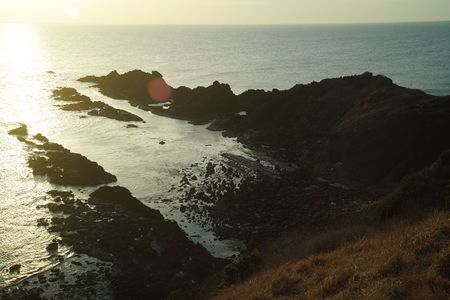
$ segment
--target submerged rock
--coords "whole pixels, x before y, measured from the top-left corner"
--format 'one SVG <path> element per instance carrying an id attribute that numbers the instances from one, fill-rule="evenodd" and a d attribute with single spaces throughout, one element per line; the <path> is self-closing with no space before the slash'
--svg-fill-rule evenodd
<path id="1" fill-rule="evenodd" d="M 47 251 L 52 252 L 57 251 L 58 249 L 58 242 L 55 240 L 53 241 L 46 247 Z"/>
<path id="2" fill-rule="evenodd" d="M 21 265 L 22 264 L 15 264 L 13 265 L 9 268 L 9 272 L 12 273 L 20 273 Z"/>

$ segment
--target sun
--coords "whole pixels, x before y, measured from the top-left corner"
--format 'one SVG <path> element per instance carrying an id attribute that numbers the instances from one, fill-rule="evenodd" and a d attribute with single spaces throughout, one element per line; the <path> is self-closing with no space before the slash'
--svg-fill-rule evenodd
<path id="1" fill-rule="evenodd" d="M 74 7 L 70 7 L 68 8 L 66 13 L 68 18 L 72 20 L 78 20 L 80 18 L 80 14 L 78 9 Z"/>

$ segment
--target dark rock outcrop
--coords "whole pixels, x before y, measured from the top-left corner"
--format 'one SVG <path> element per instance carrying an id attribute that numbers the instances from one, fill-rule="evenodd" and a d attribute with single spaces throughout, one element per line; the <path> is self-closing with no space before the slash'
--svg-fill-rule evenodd
<path id="1" fill-rule="evenodd" d="M 239 101 L 248 114 L 242 120 L 228 127 L 228 134 L 235 135 L 242 141 L 248 144 L 265 145 L 287 149 L 289 158 L 300 164 L 309 164 L 316 173 L 325 176 L 334 176 L 338 168 L 342 178 L 367 184 L 375 184 L 390 182 L 395 183 L 406 174 L 423 168 L 433 162 L 441 152 L 450 147 L 446 128 L 450 128 L 450 97 L 438 97 L 429 95 L 421 91 L 404 88 L 396 85 L 388 78 L 365 73 L 361 75 L 325 80 L 307 85 L 298 85 L 289 90 L 266 92 L 257 91 L 240 94 Z"/>
<path id="2" fill-rule="evenodd" d="M 363 187 L 353 186 L 346 186 L 338 182 L 328 181 L 322 178 L 313 178 L 305 168 L 296 170 L 285 166 L 281 169 L 274 167 L 265 167 L 258 162 L 254 162 L 241 157 L 228 154 L 224 163 L 204 162 L 193 168 L 189 168 L 183 171 L 184 175 L 179 185 L 172 187 L 182 193 L 180 209 L 188 218 L 205 226 L 211 227 L 219 238 L 237 238 L 245 242 L 247 246 L 256 245 L 268 239 L 274 238 L 285 232 L 307 227 L 318 227 L 330 218 L 350 212 L 359 210 L 381 195 Z"/>
<path id="3" fill-rule="evenodd" d="M 157 103 L 163 101 L 160 99 L 153 99 L 149 93 L 148 88 L 149 83 L 153 80 L 162 80 L 162 75 L 158 72 L 154 71 L 151 73 L 147 73 L 140 70 L 134 70 L 120 75 L 117 71 L 113 71 L 105 76 L 88 76 L 78 79 L 82 82 L 88 82 L 96 84 L 102 94 L 115 99 L 124 100 L 128 100 L 132 106 L 136 106 L 144 110 L 149 110 L 149 104 Z"/>
<path id="4" fill-rule="evenodd" d="M 11 135 L 24 136 L 28 135 L 28 131 L 27 126 L 28 125 L 22 124 L 17 128 L 13 129 L 8 132 Z"/>
<path id="5" fill-rule="evenodd" d="M 88 115 L 93 116 L 100 116 L 116 120 L 130 122 L 130 121 L 141 122 L 144 120 L 138 116 L 124 110 L 115 108 L 103 102 L 99 101 L 93 101 L 87 96 L 80 94 L 76 89 L 72 88 L 63 87 L 53 91 L 53 98 L 56 100 L 72 102 L 75 103 L 65 104 L 61 106 L 61 109 L 67 111 L 88 111 Z"/>
<path id="6" fill-rule="evenodd" d="M 30 152 L 28 163 L 32 169 L 34 175 L 41 176 L 47 176 L 50 182 L 63 185 L 86 186 L 93 186 L 118 181 L 115 176 L 105 171 L 103 167 L 79 154 L 70 152 L 69 150 L 58 144 L 50 142 L 42 134 L 36 138 L 25 139 L 23 136 L 19 139 L 26 144 Z"/>
<path id="7" fill-rule="evenodd" d="M 172 102 L 169 107 L 152 107 L 151 111 L 156 114 L 169 117 L 187 120 L 191 121 L 196 124 L 204 124 L 212 120 L 225 115 L 233 114 L 239 111 L 239 106 L 236 97 L 228 84 L 220 83 L 216 81 L 211 86 L 205 87 L 199 87 L 192 89 L 185 87 L 180 87 L 173 90 L 173 95 Z"/>
<path id="8" fill-rule="evenodd" d="M 13 265 L 9 268 L 9 272 L 12 273 L 20 273 L 21 265 L 19 264 L 15 264 Z"/>
<path id="9" fill-rule="evenodd" d="M 202 247 L 193 243 L 187 239 L 184 233 L 174 222 L 166 221 L 159 212 L 148 207 L 132 196 L 128 190 L 122 187 L 102 187 L 92 193 L 87 201 L 73 198 L 73 194 L 59 193 L 55 191 L 50 193 L 54 199 L 60 198 L 54 205 L 63 205 L 67 203 L 73 207 L 67 217 L 54 217 L 49 230 L 60 234 L 63 243 L 73 247 L 76 252 L 83 253 L 105 260 L 113 262 L 115 267 L 111 275 L 112 285 L 116 299 L 165 299 L 170 293 L 183 290 L 193 286 L 215 269 L 222 262 L 211 257 L 209 253 Z"/>
<path id="10" fill-rule="evenodd" d="M 56 241 L 52 241 L 46 248 L 49 252 L 53 252 L 58 250 L 58 242 Z"/>

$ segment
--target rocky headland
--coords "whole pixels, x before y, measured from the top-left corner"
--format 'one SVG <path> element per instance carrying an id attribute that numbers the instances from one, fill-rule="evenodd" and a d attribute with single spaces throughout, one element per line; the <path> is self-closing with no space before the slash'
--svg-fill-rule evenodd
<path id="1" fill-rule="evenodd" d="M 149 111 L 150 107 L 149 104 L 154 104 L 160 102 L 150 96 L 148 89 L 149 82 L 156 79 L 157 80 L 164 78 L 159 72 L 155 71 L 151 73 L 147 73 L 140 70 L 132 70 L 134 71 L 127 72 L 123 74 L 119 74 L 117 71 L 113 71 L 105 76 L 96 76 L 92 75 L 83 77 L 77 80 L 81 82 L 95 83 L 95 87 L 99 88 L 100 92 L 106 96 L 115 99 L 124 100 L 128 100 L 131 105 L 139 107 L 141 109 Z"/>
<path id="2" fill-rule="evenodd" d="M 365 73 L 360 75 L 344 77 L 297 85 L 288 90 L 249 90 L 235 96 L 229 85 L 215 82 L 210 86 L 193 88 L 181 87 L 172 89 L 172 96 L 166 106 L 149 106 L 149 110 L 159 115 L 191 121 L 196 124 L 211 123 L 208 129 L 224 131 L 224 135 L 236 137 L 247 146 L 261 150 L 265 148 L 275 156 L 308 167 L 318 176 L 367 185 L 383 185 L 397 183 L 404 175 L 421 169 L 430 164 L 441 152 L 450 147 L 444 128 L 450 128 L 450 97 L 433 96 L 420 91 L 399 86 L 384 76 Z M 143 96 L 149 77 L 162 76 L 159 72 L 148 73 L 137 70 L 120 75 L 115 71 L 104 77 L 89 76 L 81 80 L 97 82 L 105 96 L 112 93 L 134 102 L 145 98 L 134 96 L 130 91 L 140 91 L 139 95 Z M 152 100 L 148 98 L 146 104 L 151 104 Z"/>
<path id="3" fill-rule="evenodd" d="M 181 209 L 190 213 L 194 219 L 211 218 L 209 222 L 220 236 L 239 236 L 247 240 L 259 240 L 308 224 L 318 224 L 333 216 L 360 209 L 394 188 L 404 176 L 428 166 L 444 151 L 450 147 L 445 128 L 450 128 L 450 97 L 433 96 L 420 91 L 399 86 L 384 76 L 366 73 L 359 75 L 325 80 L 308 84 L 299 84 L 288 90 L 249 90 L 235 96 L 229 85 L 215 82 L 211 86 L 194 88 L 180 87 L 172 89 L 172 98 L 163 106 L 151 106 L 152 101 L 148 100 L 149 108 L 155 114 L 189 121 L 194 124 L 209 124 L 208 129 L 222 131 L 224 136 L 235 137 L 245 145 L 278 161 L 282 161 L 296 166 L 296 171 L 280 169 L 277 176 L 261 173 L 237 187 L 234 183 L 233 175 L 224 170 L 229 167 L 212 162 L 203 166 L 203 175 L 214 170 L 222 179 L 213 181 L 211 177 L 200 179 L 201 185 L 196 185 L 196 180 L 189 180 L 189 169 L 180 185 L 185 190 Z M 114 72 L 102 78 L 114 78 L 114 82 L 119 82 L 124 94 L 136 84 L 145 82 L 152 75 L 141 71 L 133 71 L 122 75 Z M 108 95 L 108 85 L 102 85 L 101 91 Z M 128 92 L 126 99 L 134 97 Z M 138 89 L 143 92 L 145 83 Z M 241 163 L 235 163 L 231 170 Z"/>

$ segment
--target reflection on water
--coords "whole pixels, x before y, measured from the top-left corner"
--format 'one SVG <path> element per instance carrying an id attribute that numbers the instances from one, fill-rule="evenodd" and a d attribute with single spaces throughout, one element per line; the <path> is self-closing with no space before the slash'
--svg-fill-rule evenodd
<path id="1" fill-rule="evenodd" d="M 37 93 L 42 93 L 43 88 L 42 81 L 32 79 L 37 74 L 42 72 L 43 65 L 40 55 L 39 42 L 32 26 L 24 25 L 6 25 L 0 32 L 0 55 L 2 59 L 0 71 L 1 80 L 0 105 L 0 176 L 0 286 L 17 276 L 9 273 L 9 267 L 14 264 L 22 264 L 20 277 L 31 274 L 41 268 L 55 262 L 50 260 L 46 247 L 51 237 L 45 229 L 36 226 L 38 218 L 43 217 L 48 213 L 43 210 L 37 210 L 36 206 L 42 201 L 45 192 L 50 188 L 47 183 L 35 181 L 30 171 L 26 166 L 26 154 L 22 149 L 21 143 L 6 133 L 7 129 L 14 125 L 10 121 L 18 121 L 28 123 L 34 123 L 40 115 L 37 109 L 38 103 L 29 100 Z"/>
<path id="2" fill-rule="evenodd" d="M 39 62 L 38 58 L 40 50 L 37 44 L 37 38 L 34 27 L 30 25 L 16 24 L 8 24 L 3 27 L 1 38 L 2 48 L 4 51 L 2 57 L 4 60 L 3 64 L 9 69 L 13 76 L 25 72 L 27 73 L 38 66 Z"/>
<path id="3" fill-rule="evenodd" d="M 2 88 L 0 94 L 2 98 L 0 114 L 1 120 L 6 121 L 29 123 L 36 123 L 39 118 L 44 119 L 46 114 L 43 115 L 44 109 L 39 109 L 40 103 L 32 100 L 37 96 L 42 95 L 44 88 L 44 81 L 40 78 L 47 66 L 47 62 L 42 56 L 41 42 L 34 26 L 30 25 L 12 24 L 5 25 L 0 32 L 0 56 L 2 60 L 0 71 Z"/>
<path id="4" fill-rule="evenodd" d="M 31 134 L 42 133 L 54 141 L 97 162 L 118 177 L 118 184 L 129 188 L 133 194 L 150 206 L 160 208 L 165 217 L 179 221 L 183 220 L 183 229 L 190 235 L 196 235 L 196 241 L 203 243 L 217 256 L 227 256 L 235 253 L 233 243 L 213 241 L 214 236 L 196 224 L 187 224 L 178 210 L 168 206 L 160 206 L 152 200 L 165 197 L 172 184 L 179 182 L 181 169 L 205 157 L 214 157 L 225 151 L 239 153 L 243 150 L 231 140 L 222 138 L 219 133 L 209 132 L 203 128 L 189 125 L 184 122 L 159 117 L 132 107 L 127 102 L 108 99 L 89 87 L 73 80 L 84 74 L 64 74 L 62 64 L 54 75 L 47 72 L 54 63 L 51 57 L 44 55 L 49 49 L 44 48 L 37 30 L 30 25 L 9 25 L 1 29 L 0 54 L 3 58 L 0 70 L 0 121 L 0 215 L 0 287 L 16 279 L 22 278 L 57 263 L 56 258 L 51 258 L 45 247 L 53 237 L 42 227 L 37 227 L 37 219 L 50 216 L 47 209 L 37 209 L 38 205 L 46 203 L 45 192 L 59 186 L 52 186 L 43 179 L 35 179 L 27 165 L 27 155 L 21 143 L 6 133 L 20 122 L 28 124 Z M 60 111 L 49 96 L 54 87 L 71 85 L 90 96 L 139 115 L 147 122 L 136 129 L 129 130 L 124 123 L 104 118 L 80 118 L 79 114 Z M 22 264 L 20 274 L 9 274 L 9 268 L 15 264 Z M 87 196 L 92 189 L 77 190 Z M 158 142 L 162 140 L 167 141 L 163 147 Z M 60 253 L 68 251 L 60 248 Z M 215 147 L 205 147 L 211 144 Z"/>
<path id="5" fill-rule="evenodd" d="M 34 181 L 29 168 L 26 167 L 25 154 L 19 141 L 4 132 L 0 132 L 0 180 L 0 258 L 0 286 L 16 276 L 9 274 L 9 267 L 18 263 L 22 264 L 20 276 L 29 275 L 39 269 L 55 262 L 47 259 L 51 256 L 45 249 L 51 237 L 45 228 L 35 226 L 40 217 L 48 217 L 48 212 L 44 210 L 37 210 L 36 206 L 43 203 L 44 194 L 50 187 L 47 183 Z M 2 129 L 8 125 L 2 122 L 0 125 Z"/>

